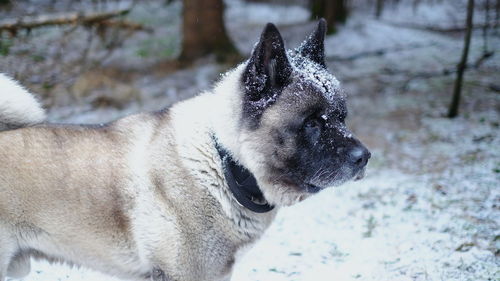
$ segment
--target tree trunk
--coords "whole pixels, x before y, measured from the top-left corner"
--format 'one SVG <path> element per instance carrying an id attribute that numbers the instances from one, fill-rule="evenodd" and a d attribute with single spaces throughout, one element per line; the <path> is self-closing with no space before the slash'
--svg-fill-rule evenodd
<path id="1" fill-rule="evenodd" d="M 485 4 L 485 8 L 484 25 L 482 29 L 483 43 L 483 54 L 487 54 L 488 52 L 488 34 L 490 22 L 490 0 L 486 0 Z"/>
<path id="2" fill-rule="evenodd" d="M 449 118 L 453 118 L 457 116 L 459 107 L 462 85 L 464 71 L 466 67 L 473 27 L 474 0 L 468 0 L 467 8 L 466 31 L 464 42 L 464 46 L 462 55 L 461 60 L 457 67 L 457 75 L 454 86 L 452 101 L 449 109 L 448 116 Z"/>
<path id="3" fill-rule="evenodd" d="M 384 0 L 376 0 L 376 8 L 375 15 L 377 19 L 379 19 L 382 13 L 384 5 Z"/>
<path id="4" fill-rule="evenodd" d="M 412 6 L 413 12 L 414 13 L 416 13 L 418 5 L 420 4 L 420 0 L 413 0 Z"/>
<path id="5" fill-rule="evenodd" d="M 224 8 L 223 0 L 183 0 L 183 28 L 182 51 L 180 56 L 180 60 L 185 61 L 192 61 L 211 53 L 215 53 L 217 61 L 224 62 L 236 60 L 240 57 L 237 50 L 227 35 L 223 20 Z"/>
<path id="6" fill-rule="evenodd" d="M 500 22 L 499 24 L 500 16 L 500 0 L 498 0 L 496 1 L 495 12 L 495 21 L 494 25 L 495 27 L 495 33 L 496 35 L 499 28 Z"/>
<path id="7" fill-rule="evenodd" d="M 334 33 L 336 30 L 336 24 L 345 22 L 348 13 L 346 4 L 347 0 L 310 0 L 311 20 L 316 20 L 320 18 L 324 18 L 327 22 L 327 33 L 330 34 Z"/>

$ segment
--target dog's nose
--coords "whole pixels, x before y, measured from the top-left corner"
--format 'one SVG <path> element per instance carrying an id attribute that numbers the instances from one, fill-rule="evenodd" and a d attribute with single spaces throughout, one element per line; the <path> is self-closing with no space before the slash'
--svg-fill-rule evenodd
<path id="1" fill-rule="evenodd" d="M 356 168 L 361 169 L 367 165 L 368 160 L 371 156 L 371 154 L 365 147 L 361 146 L 357 146 L 350 150 L 348 157 L 350 162 L 356 167 Z"/>

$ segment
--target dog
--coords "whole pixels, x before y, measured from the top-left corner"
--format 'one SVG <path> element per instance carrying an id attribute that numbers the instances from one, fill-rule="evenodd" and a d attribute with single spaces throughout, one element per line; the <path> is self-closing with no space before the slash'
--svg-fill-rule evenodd
<path id="1" fill-rule="evenodd" d="M 21 278 L 30 272 L 30 257 L 88 267 L 117 277 L 134 280 L 191 281 L 230 280 L 233 266 L 239 256 L 264 233 L 281 207 L 292 205 L 330 186 L 337 186 L 349 180 L 361 178 L 371 153 L 345 126 L 347 112 L 345 95 L 337 79 L 327 70 L 324 53 L 325 21 L 321 19 L 312 34 L 296 49 L 287 51 L 278 29 L 271 23 L 266 25 L 249 59 L 224 75 L 212 90 L 157 112 L 131 115 L 104 125 L 63 125 L 46 123 L 44 112 L 34 97 L 12 80 L 0 75 L 0 186 L 0 281 L 7 277 Z"/>

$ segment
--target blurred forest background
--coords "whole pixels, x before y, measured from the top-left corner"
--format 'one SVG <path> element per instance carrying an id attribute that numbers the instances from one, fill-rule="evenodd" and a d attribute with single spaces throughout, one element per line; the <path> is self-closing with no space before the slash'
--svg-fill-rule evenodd
<path id="1" fill-rule="evenodd" d="M 14 77 L 40 97 L 54 122 L 101 123 L 138 111 L 156 110 L 193 96 L 208 88 L 226 71 L 247 58 L 266 22 L 274 22 L 282 33 L 288 48 L 296 48 L 313 28 L 319 17 L 327 18 L 329 25 L 326 47 L 327 65 L 347 89 L 350 114 L 347 125 L 373 150 L 367 177 L 362 181 L 326 191 L 294 207 L 285 209 L 262 240 L 236 268 L 234 280 L 500 280 L 500 54 L 500 0 L 155 0 L 135 1 L 115 0 L 0 0 L 0 71 Z M 28 280 L 111 280 L 93 273 L 38 263 Z"/>

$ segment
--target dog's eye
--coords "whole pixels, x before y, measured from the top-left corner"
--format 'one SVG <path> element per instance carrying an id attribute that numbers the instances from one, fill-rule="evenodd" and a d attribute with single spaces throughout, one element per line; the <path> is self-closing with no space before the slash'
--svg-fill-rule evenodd
<path id="1" fill-rule="evenodd" d="M 348 113 L 346 109 L 342 110 L 341 110 L 338 115 L 339 120 L 340 122 L 344 122 L 347 117 L 347 115 Z"/>
<path id="2" fill-rule="evenodd" d="M 339 120 L 340 122 L 344 122 L 347 116 L 347 114 L 343 113 L 342 112 L 339 116 Z"/>
<path id="3" fill-rule="evenodd" d="M 314 117 L 310 118 L 309 118 L 305 121 L 304 126 L 306 128 L 310 128 L 308 129 L 315 128 L 320 128 L 322 126 L 322 122 L 317 118 Z"/>
<path id="4" fill-rule="evenodd" d="M 304 129 L 303 129 L 307 137 L 310 141 L 312 143 L 316 143 L 321 135 L 322 129 L 324 125 L 324 120 L 319 118 L 315 116 L 313 116 L 306 119 L 303 126 Z"/>

